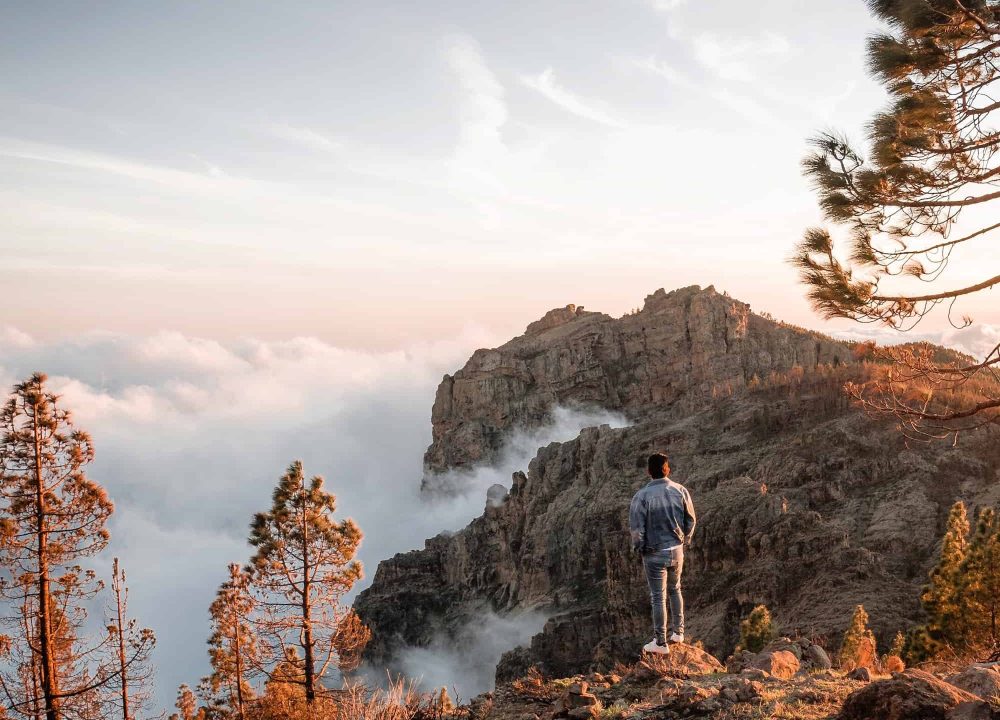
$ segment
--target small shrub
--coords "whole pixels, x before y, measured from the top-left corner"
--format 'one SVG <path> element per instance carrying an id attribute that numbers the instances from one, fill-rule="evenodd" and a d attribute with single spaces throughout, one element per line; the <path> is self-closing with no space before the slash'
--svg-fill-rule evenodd
<path id="1" fill-rule="evenodd" d="M 744 649 L 757 653 L 772 640 L 776 637 L 776 633 L 772 617 L 767 607 L 762 604 L 755 607 L 747 618 L 740 623 L 740 641 L 737 649 Z"/>
<path id="2" fill-rule="evenodd" d="M 844 635 L 839 657 L 841 669 L 848 670 L 858 667 L 872 667 L 876 660 L 874 635 L 868 627 L 869 617 L 863 606 L 859 604 L 855 609 L 849 626 Z"/>
<path id="3" fill-rule="evenodd" d="M 625 716 L 629 709 L 628 703 L 623 700 L 616 700 L 612 705 L 602 708 L 599 717 L 603 720 L 619 720 Z"/>

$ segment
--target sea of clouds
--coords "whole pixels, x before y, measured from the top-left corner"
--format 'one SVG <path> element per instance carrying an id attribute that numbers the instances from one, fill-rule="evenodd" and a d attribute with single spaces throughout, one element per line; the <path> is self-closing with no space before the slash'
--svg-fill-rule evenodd
<path id="1" fill-rule="evenodd" d="M 251 514 L 268 508 L 274 483 L 293 459 L 303 460 L 307 474 L 321 474 L 338 501 L 338 513 L 356 519 L 365 535 L 359 554 L 367 577 L 355 590 L 367 586 L 379 560 L 416 547 L 439 532 L 458 530 L 484 510 L 487 488 L 496 482 L 509 486 L 511 472 L 524 469 L 539 446 L 577 436 L 581 428 L 606 423 L 622 426 L 624 419 L 606 413 L 558 409 L 550 426 L 531 432 L 514 432 L 496 464 L 462 475 L 463 493 L 428 503 L 419 495 L 423 453 L 431 439 L 430 408 L 441 376 L 461 366 L 476 347 L 496 345 L 495 340 L 473 329 L 452 341 L 381 354 L 342 349 L 310 337 L 270 342 L 251 340 L 225 344 L 166 331 L 143 337 L 91 334 L 55 341 L 39 341 L 19 329 L 0 328 L 0 385 L 6 390 L 35 371 L 45 372 L 78 426 L 92 433 L 98 454 L 88 474 L 107 488 L 117 507 L 111 522 L 112 542 L 101 563 L 120 557 L 131 585 L 131 611 L 157 633 L 157 706 L 169 707 L 180 682 L 196 683 L 207 671 L 208 607 L 231 561 L 246 562 L 251 550 L 246 541 Z M 465 699 L 491 687 L 492 669 L 502 652 L 523 643 L 542 627 L 543 615 L 531 612 L 515 617 L 486 616 L 466 630 L 461 646 L 445 642 L 403 654 L 401 668 L 425 685 L 454 687 Z"/>
<path id="2" fill-rule="evenodd" d="M 832 332 L 831 335 L 839 339 L 849 341 L 872 341 L 888 345 L 922 341 L 951 348 L 967 354 L 978 359 L 983 359 L 1000 345 L 1000 326 L 983 323 L 976 323 L 966 328 L 950 328 L 943 330 L 924 330 L 916 329 L 905 332 L 892 330 L 879 325 L 863 325 L 851 329 Z"/>

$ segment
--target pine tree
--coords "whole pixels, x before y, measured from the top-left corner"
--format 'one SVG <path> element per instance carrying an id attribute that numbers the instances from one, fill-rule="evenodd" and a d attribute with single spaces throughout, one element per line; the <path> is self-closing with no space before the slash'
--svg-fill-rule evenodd
<path id="1" fill-rule="evenodd" d="M 229 565 L 230 577 L 220 588 L 210 608 L 212 632 L 208 642 L 212 673 L 204 682 L 212 707 L 221 705 L 228 708 L 230 717 L 245 720 L 247 703 L 254 695 L 248 679 L 252 671 L 261 666 L 255 634 L 251 622 L 256 607 L 250 591 L 250 574 L 236 563 Z"/>
<path id="2" fill-rule="evenodd" d="M 902 658 L 904 652 L 906 641 L 905 635 L 902 631 L 898 631 L 894 637 L 888 653 L 886 655 Z"/>
<path id="3" fill-rule="evenodd" d="M 178 720 L 202 720 L 205 715 L 204 710 L 198 707 L 196 695 L 187 684 L 182 684 L 178 689 L 175 705 L 179 712 L 170 717 Z"/>
<path id="4" fill-rule="evenodd" d="M 334 521 L 335 497 L 323 489 L 323 479 L 317 476 L 306 483 L 301 462 L 296 461 L 288 469 L 275 488 L 271 510 L 256 515 L 251 526 L 250 542 L 257 550 L 252 560 L 252 580 L 260 612 L 256 622 L 264 663 L 273 668 L 282 663 L 282 683 L 300 686 L 307 704 L 312 704 L 322 689 L 321 681 L 334 661 L 342 665 L 345 659 L 359 656 L 358 647 L 344 647 L 345 636 L 338 632 L 351 612 L 341 607 L 340 599 L 361 576 L 361 565 L 353 558 L 363 535 L 353 520 Z M 289 670 L 288 659 L 292 650 L 300 662 L 297 672 Z M 368 641 L 366 632 L 347 638 L 355 643 Z"/>
<path id="5" fill-rule="evenodd" d="M 968 649 L 974 651 L 985 645 L 984 649 L 991 654 L 1000 648 L 1000 519 L 994 509 L 987 507 L 980 511 L 976 525 L 976 530 L 971 539 L 963 568 L 960 590 L 965 602 L 968 627 L 963 645 Z"/>
<path id="6" fill-rule="evenodd" d="M 910 654 L 911 659 L 920 660 L 936 655 L 944 648 L 961 646 L 967 633 L 968 615 L 962 591 L 963 576 L 968 547 L 969 523 L 964 503 L 958 501 L 951 507 L 938 563 L 931 572 L 929 582 L 920 598 L 927 623 L 915 629 L 911 637 Z"/>
<path id="7" fill-rule="evenodd" d="M 81 643 L 77 635 L 86 618 L 85 602 L 103 588 L 93 572 L 81 569 L 78 562 L 103 550 L 110 537 L 105 525 L 114 508 L 102 487 L 87 478 L 83 468 L 94 458 L 90 436 L 73 426 L 69 412 L 58 405 L 58 397 L 45 389 L 46 376 L 38 373 L 16 387 L 0 413 L 0 520 L 0 595 L 27 614 L 6 619 L 17 635 L 14 652 L 32 683 L 19 683 L 9 676 L 3 680 L 10 710 L 29 717 L 41 710 L 46 720 L 60 720 L 70 713 L 81 717 L 93 712 L 99 690 L 109 685 L 117 675 L 112 667 L 95 662 L 107 645 L 106 639 L 89 647 Z M 14 687 L 25 689 L 15 694 Z"/>
<path id="8" fill-rule="evenodd" d="M 855 609 L 849 626 L 844 635 L 840 652 L 840 665 L 845 668 L 861 666 L 874 659 L 876 645 L 874 635 L 868 627 L 869 617 L 863 606 L 859 604 Z"/>
<path id="9" fill-rule="evenodd" d="M 152 630 L 140 627 L 135 619 L 128 616 L 128 590 L 125 571 L 121 567 L 118 558 L 114 558 L 111 583 L 113 598 L 108 627 L 115 657 L 114 664 L 118 675 L 116 688 L 110 704 L 117 706 L 123 720 L 134 720 L 150 698 L 152 671 L 149 661 L 156 640 Z"/>
<path id="10" fill-rule="evenodd" d="M 755 653 L 760 651 L 768 643 L 775 638 L 776 634 L 771 614 L 767 607 L 762 604 L 755 607 L 746 619 L 740 623 L 740 638 L 739 647 Z"/>
<path id="11" fill-rule="evenodd" d="M 867 56 L 871 73 L 888 91 L 891 106 L 875 114 L 869 126 L 870 147 L 867 158 L 846 139 L 827 132 L 814 139 L 815 151 L 803 160 L 804 172 L 814 184 L 826 220 L 847 230 L 846 249 L 824 227 L 807 230 L 794 259 L 813 305 L 822 315 L 885 324 L 906 331 L 943 302 L 950 312 L 957 300 L 1000 284 L 996 266 L 972 283 L 939 287 L 953 253 L 998 236 L 988 205 L 1000 199 L 1000 134 L 994 127 L 1000 111 L 996 84 L 1000 79 L 1000 5 L 994 0 L 868 0 L 870 9 L 891 31 L 869 39 Z M 976 362 L 940 362 L 930 350 L 901 347 L 880 352 L 890 362 L 885 378 L 853 392 L 872 411 L 894 415 L 911 437 L 941 438 L 1000 420 L 1000 396 L 989 379 L 1000 362 L 1000 344 Z M 940 284 L 925 293 L 914 280 Z M 980 257 L 998 257 L 987 248 Z"/>

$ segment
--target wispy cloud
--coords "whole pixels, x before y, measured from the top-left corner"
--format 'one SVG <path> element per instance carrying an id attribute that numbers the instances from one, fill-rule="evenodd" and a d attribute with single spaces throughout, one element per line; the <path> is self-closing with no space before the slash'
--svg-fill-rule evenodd
<path id="1" fill-rule="evenodd" d="M 686 90 L 709 98 L 746 119 L 756 123 L 769 124 L 776 121 L 776 115 L 755 99 L 744 94 L 732 91 L 727 88 L 699 83 L 689 75 L 669 64 L 658 60 L 653 55 L 645 58 L 625 58 L 627 65 L 652 74 L 664 79 L 673 84 Z"/>
<path id="2" fill-rule="evenodd" d="M 549 67 L 537 75 L 531 76 L 522 76 L 521 80 L 524 85 L 536 91 L 571 114 L 616 129 L 625 129 L 629 126 L 623 121 L 590 101 L 585 100 L 558 84 L 555 79 L 553 69 Z"/>
<path id="3" fill-rule="evenodd" d="M 697 83 L 687 74 L 672 65 L 659 60 L 654 56 L 648 56 L 644 58 L 628 57 L 623 59 L 624 63 L 629 66 L 651 73 L 682 87 L 691 88 L 697 87 Z"/>
<path id="4" fill-rule="evenodd" d="M 757 62 L 764 58 L 787 55 L 792 48 L 787 39 L 773 32 L 764 32 L 758 36 L 737 38 L 720 36 L 713 33 L 703 33 L 694 37 L 692 45 L 695 58 L 702 66 L 711 71 L 721 79 L 742 82 L 747 82 L 753 79 Z"/>
<path id="5" fill-rule="evenodd" d="M 496 173 L 509 161 L 509 152 L 500 133 L 509 119 L 504 88 L 487 64 L 479 46 L 473 39 L 465 36 L 454 36 L 447 39 L 444 55 L 448 64 L 458 82 L 461 93 L 459 104 L 459 136 L 451 166 L 461 183 L 470 180 L 484 183 L 495 190 L 503 186 Z"/>
<path id="6" fill-rule="evenodd" d="M 290 125 L 282 123 L 270 126 L 269 130 L 275 137 L 300 146 L 307 149 L 329 153 L 336 153 L 344 148 L 344 143 L 325 134 L 309 128 Z"/>
<path id="7" fill-rule="evenodd" d="M 655 10 L 659 12 L 669 13 L 674 11 L 686 4 L 687 0 L 648 0 L 648 4 Z"/>
<path id="8" fill-rule="evenodd" d="M 97 171 L 155 183 L 186 191 L 218 190 L 224 180 L 210 172 L 203 174 L 156 165 L 146 164 L 106 155 L 59 146 L 20 140 L 14 138 L 0 137 L 0 156 L 11 158 L 38 161 Z"/>
<path id="9" fill-rule="evenodd" d="M 224 177 L 226 174 L 221 167 L 209 161 L 197 154 L 191 153 L 190 156 L 204 166 L 208 174 L 214 177 Z"/>

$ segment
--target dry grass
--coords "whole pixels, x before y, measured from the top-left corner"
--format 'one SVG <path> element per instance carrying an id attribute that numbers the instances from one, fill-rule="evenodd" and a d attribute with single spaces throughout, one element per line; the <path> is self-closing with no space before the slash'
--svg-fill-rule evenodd
<path id="1" fill-rule="evenodd" d="M 307 705 L 302 698 L 288 698 L 277 700 L 265 698 L 255 704 L 247 715 L 249 720 L 443 720 L 451 715 L 453 708 L 446 695 L 439 693 L 418 693 L 411 681 L 396 680 L 391 682 L 386 690 L 371 689 L 362 685 L 353 685 L 333 693 L 329 697 L 319 698 L 311 705 Z"/>
<path id="2" fill-rule="evenodd" d="M 512 690 L 520 695 L 533 700 L 552 702 L 560 695 L 560 689 L 554 684 L 546 681 L 537 669 L 532 667 L 526 676 L 511 683 Z"/>

